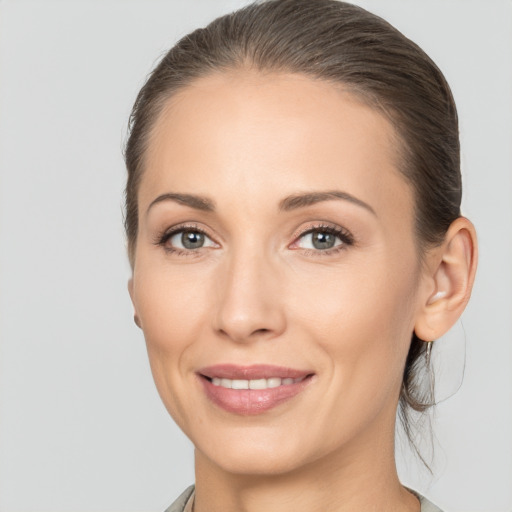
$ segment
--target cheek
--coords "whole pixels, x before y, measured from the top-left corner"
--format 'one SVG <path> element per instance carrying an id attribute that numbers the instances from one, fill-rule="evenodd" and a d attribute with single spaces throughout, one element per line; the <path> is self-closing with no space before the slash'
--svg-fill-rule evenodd
<path id="1" fill-rule="evenodd" d="M 414 300 L 418 283 L 416 265 L 410 263 L 415 261 L 414 257 L 402 254 L 402 258 L 397 258 L 392 254 L 364 255 L 356 255 L 336 267 L 328 267 L 318 270 L 294 272 L 301 275 L 301 279 L 294 280 L 289 296 L 295 296 L 295 308 L 301 309 L 299 316 L 307 320 L 307 324 L 314 325 L 322 339 L 331 340 L 336 337 L 347 338 L 357 337 L 363 339 L 363 333 L 374 333 L 369 342 L 376 342 L 380 339 L 393 338 L 410 330 L 414 308 Z"/>
<path id="2" fill-rule="evenodd" d="M 365 400 L 385 400 L 386 396 L 397 395 L 401 383 L 403 370 L 414 324 L 414 308 L 417 283 L 415 265 L 406 266 L 393 258 L 374 259 L 370 265 L 360 261 L 356 264 L 345 266 L 315 279 L 303 281 L 299 300 L 295 302 L 296 313 L 295 317 L 302 331 L 309 331 L 311 339 L 315 339 L 330 365 L 329 372 L 339 385 L 335 388 L 347 397 L 347 403 L 361 403 Z M 339 400 L 339 396 L 332 396 L 333 401 Z"/>
<path id="3" fill-rule="evenodd" d="M 153 258 L 146 262 L 140 261 L 140 271 L 136 273 L 134 292 L 135 292 L 136 307 L 143 324 L 143 329 L 149 345 L 156 350 L 165 351 L 180 350 L 194 338 L 194 333 L 204 325 L 205 321 L 204 316 L 208 311 L 205 302 L 211 294 L 208 277 L 204 272 L 192 271 L 169 265 L 164 259 L 161 263 L 158 259 Z"/>
<path id="4" fill-rule="evenodd" d="M 210 323 L 206 317 L 210 311 L 205 302 L 210 293 L 202 278 L 192 278 L 181 272 L 170 272 L 165 266 L 158 266 L 154 264 L 140 266 L 143 271 L 135 274 L 134 297 L 138 314 L 141 320 L 151 368 L 157 389 L 164 403 L 173 417 L 180 424 L 185 412 L 178 400 L 182 395 L 194 366 L 196 347 L 194 343 L 202 337 L 201 333 Z"/>
<path id="5" fill-rule="evenodd" d="M 405 361 L 410 342 L 413 325 L 413 307 L 415 287 L 414 274 L 410 272 L 378 272 L 370 266 L 360 273 L 354 268 L 345 268 L 322 283 L 317 281 L 315 286 L 307 286 L 302 295 L 303 301 L 297 303 L 297 318 L 305 318 L 299 326 L 300 331 L 309 333 L 308 338 L 316 340 L 317 348 L 323 357 L 318 358 L 326 365 L 321 369 L 328 383 L 321 401 L 317 403 L 315 414 L 310 417 L 309 429 L 325 441 L 325 451 L 334 450 L 337 446 L 362 432 L 371 432 L 374 425 L 393 425 L 394 421 Z M 330 421 L 327 427 L 322 419 L 327 417 Z"/>

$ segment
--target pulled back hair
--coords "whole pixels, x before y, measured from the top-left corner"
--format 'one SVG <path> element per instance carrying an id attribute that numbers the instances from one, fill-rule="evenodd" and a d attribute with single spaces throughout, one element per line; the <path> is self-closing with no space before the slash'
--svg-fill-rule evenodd
<path id="1" fill-rule="evenodd" d="M 131 115 L 125 153 L 127 171 L 125 222 L 130 263 L 134 265 L 138 225 L 138 188 L 144 172 L 145 158 L 153 127 L 167 100 L 174 94 L 200 77 L 225 71 L 249 68 L 264 72 L 296 73 L 343 86 L 391 121 L 396 133 L 399 170 L 412 188 L 415 200 L 415 231 L 419 257 L 431 246 L 441 243 L 449 226 L 460 214 L 461 190 L 458 120 L 455 104 L 449 87 L 442 73 L 430 58 L 415 44 L 383 19 L 351 4 L 335 0 L 269 0 L 255 3 L 222 17 L 182 38 L 162 59 L 153 71 L 137 96 Z M 413 333 L 405 365 L 399 403 L 399 416 L 410 440 L 411 436 L 408 416 L 411 410 L 423 412 L 433 403 L 433 395 L 420 382 L 426 344 Z"/>

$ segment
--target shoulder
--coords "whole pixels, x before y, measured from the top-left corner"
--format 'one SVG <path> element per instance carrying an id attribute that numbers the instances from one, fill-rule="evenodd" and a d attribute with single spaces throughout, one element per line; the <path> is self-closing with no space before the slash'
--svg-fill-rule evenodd
<path id="1" fill-rule="evenodd" d="M 184 512 L 186 506 L 188 502 L 194 491 L 194 485 L 187 488 L 164 512 Z"/>
<path id="2" fill-rule="evenodd" d="M 411 489 L 407 489 L 418 498 L 420 502 L 421 508 L 421 512 L 443 512 L 440 508 L 435 505 L 426 498 L 417 492 Z"/>
<path id="3" fill-rule="evenodd" d="M 442 510 L 435 505 L 424 497 L 420 496 L 421 512 L 442 512 Z"/>

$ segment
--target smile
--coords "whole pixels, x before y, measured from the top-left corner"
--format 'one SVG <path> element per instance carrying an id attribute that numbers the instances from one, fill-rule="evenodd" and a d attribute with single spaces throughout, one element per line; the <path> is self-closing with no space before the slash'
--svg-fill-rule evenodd
<path id="1" fill-rule="evenodd" d="M 286 402 L 301 393 L 312 380 L 314 374 L 313 372 L 269 365 L 238 366 L 230 364 L 226 365 L 218 365 L 201 369 L 197 374 L 202 384 L 203 389 L 208 400 L 225 411 L 241 415 L 255 415 L 263 413 Z"/>
<path id="2" fill-rule="evenodd" d="M 284 385 L 291 385 L 299 382 L 303 380 L 303 378 L 291 379 L 293 378 L 285 378 L 273 377 L 268 379 L 258 379 L 248 380 L 238 379 L 212 378 L 212 384 L 214 385 L 229 389 L 236 389 L 240 390 L 244 389 L 259 390 L 274 388 Z"/>

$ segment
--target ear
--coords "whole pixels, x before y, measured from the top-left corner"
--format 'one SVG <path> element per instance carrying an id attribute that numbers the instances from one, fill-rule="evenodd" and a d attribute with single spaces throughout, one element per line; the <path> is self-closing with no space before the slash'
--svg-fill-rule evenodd
<path id="1" fill-rule="evenodd" d="M 135 306 L 133 284 L 133 277 L 129 279 L 128 284 L 128 289 L 129 293 L 134 309 L 134 321 L 136 325 L 140 328 L 142 328 L 140 320 L 137 314 L 136 308 Z"/>
<path id="2" fill-rule="evenodd" d="M 422 293 L 419 312 L 416 319 L 414 331 L 419 338 L 426 341 L 432 341 L 442 336 L 454 325 L 464 310 L 470 297 L 475 275 L 477 263 L 477 248 L 476 233 L 473 225 L 467 218 L 459 217 L 450 226 L 446 234 L 444 242 L 427 254 L 427 275 L 424 276 L 426 284 Z"/>

